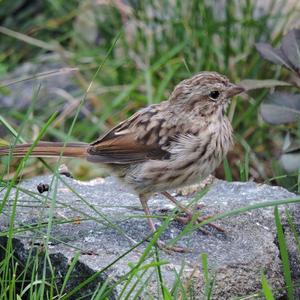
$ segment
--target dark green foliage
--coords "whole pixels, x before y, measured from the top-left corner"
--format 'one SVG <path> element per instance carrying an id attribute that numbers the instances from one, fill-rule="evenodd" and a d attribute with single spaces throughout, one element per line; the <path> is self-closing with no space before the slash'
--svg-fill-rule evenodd
<path id="1" fill-rule="evenodd" d="M 296 80 L 292 80 L 290 84 L 294 86 L 294 88 L 289 90 L 295 90 L 295 93 L 281 92 L 283 91 L 268 94 L 264 100 L 261 106 L 260 112 L 264 120 L 269 123 L 274 125 L 285 124 L 293 122 L 298 122 L 300 119 L 300 95 L 299 91 L 300 69 L 300 29 L 293 29 L 286 34 L 282 39 L 280 46 L 277 48 L 273 48 L 270 44 L 264 43 L 260 43 L 256 44 L 256 48 L 262 57 L 274 64 L 284 67 L 294 74 L 293 76 L 298 77 L 298 84 Z M 300 165 L 300 158 L 299 135 L 298 136 L 299 129 L 298 128 L 286 134 L 285 142 L 283 146 L 281 158 L 281 164 L 288 172 L 297 172 Z"/>

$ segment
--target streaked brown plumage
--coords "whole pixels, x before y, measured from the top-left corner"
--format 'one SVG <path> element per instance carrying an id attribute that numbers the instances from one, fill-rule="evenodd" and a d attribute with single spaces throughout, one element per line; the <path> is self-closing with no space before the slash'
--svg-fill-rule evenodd
<path id="1" fill-rule="evenodd" d="M 41 142 L 32 152 L 31 156 L 58 156 L 62 153 L 69 157 L 85 157 L 90 161 L 104 164 L 118 177 L 125 183 L 133 188 L 139 196 L 146 214 L 150 214 L 147 202 L 150 196 L 155 192 L 165 192 L 166 190 L 197 182 L 211 174 L 224 158 L 232 144 L 232 127 L 225 113 L 226 109 L 231 97 L 242 92 L 242 88 L 230 83 L 226 77 L 214 72 L 202 72 L 178 84 L 167 101 L 149 106 L 139 111 L 129 118 L 116 126 L 91 144 L 75 143 L 64 145 L 60 143 Z M 19 157 L 25 155 L 31 144 L 18 145 L 12 150 L 13 156 Z M 1 147 L 0 155 L 7 155 L 11 149 L 7 147 Z M 151 229 L 155 230 L 152 219 L 148 218 Z M 174 202 L 168 193 L 163 193 L 167 197 Z M 191 212 L 179 205 L 184 211 Z"/>

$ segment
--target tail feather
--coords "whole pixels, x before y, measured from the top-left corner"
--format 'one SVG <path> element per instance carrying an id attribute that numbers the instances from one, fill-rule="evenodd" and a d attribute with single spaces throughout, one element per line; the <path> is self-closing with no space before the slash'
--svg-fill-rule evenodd
<path id="1" fill-rule="evenodd" d="M 40 157 L 51 157 L 55 156 L 74 157 L 87 157 L 87 149 L 89 145 L 85 143 L 68 143 L 66 144 L 58 142 L 39 142 L 33 149 L 29 156 Z M 20 144 L 13 147 L 8 146 L 0 147 L 0 156 L 5 156 L 11 154 L 15 157 L 24 157 L 27 153 L 32 145 L 33 144 Z"/>

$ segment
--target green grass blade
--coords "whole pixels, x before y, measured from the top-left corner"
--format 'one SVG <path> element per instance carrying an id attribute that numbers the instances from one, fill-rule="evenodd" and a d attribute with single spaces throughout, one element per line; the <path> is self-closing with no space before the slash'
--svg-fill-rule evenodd
<path id="1" fill-rule="evenodd" d="M 225 175 L 225 180 L 229 182 L 232 182 L 233 180 L 233 178 L 230 166 L 229 167 L 229 163 L 227 159 L 228 158 L 224 158 L 223 162 L 223 166 Z"/>
<path id="2" fill-rule="evenodd" d="M 289 212 L 287 208 L 285 211 L 287 218 L 288 224 L 289 222 L 290 229 L 294 237 L 296 244 L 299 256 L 300 256 L 300 239 L 296 228 L 294 219 L 293 218 Z"/>
<path id="3" fill-rule="evenodd" d="M 103 283 L 99 283 L 98 287 L 95 291 L 91 299 L 92 300 L 103 300 L 108 298 L 102 295 L 104 295 L 106 290 L 108 287 L 108 279 L 106 279 Z"/>
<path id="4" fill-rule="evenodd" d="M 149 282 L 153 275 L 153 272 L 151 272 L 144 282 L 144 284 L 140 286 L 140 287 L 137 291 L 133 298 L 131 299 L 133 300 L 137 300 L 142 299 L 142 298 L 141 294 L 145 291 L 145 287 L 149 285 Z"/>
<path id="5" fill-rule="evenodd" d="M 261 281 L 264 295 L 266 299 L 267 300 L 275 300 L 273 295 L 272 292 L 272 291 L 268 283 L 266 276 L 262 273 L 261 280 Z"/>
<path id="6" fill-rule="evenodd" d="M 274 209 L 275 223 L 276 224 L 278 240 L 280 253 L 282 262 L 283 268 L 284 277 L 287 291 L 287 295 L 289 300 L 293 300 L 294 298 L 293 284 L 292 283 L 290 266 L 289 263 L 288 252 L 284 236 L 283 229 L 280 218 L 278 209 L 277 205 Z"/>
<path id="7" fill-rule="evenodd" d="M 208 257 L 206 253 L 202 253 L 201 256 L 202 266 L 204 281 L 204 289 L 205 299 L 207 300 L 211 299 L 212 295 L 213 287 L 213 282 L 211 278 L 210 279 L 208 264 Z"/>
<path id="8" fill-rule="evenodd" d="M 57 46 L 55 45 L 50 44 L 49 42 L 45 42 L 31 37 L 29 36 L 16 31 L 14 31 L 5 27 L 1 26 L 0 27 L 0 33 L 7 35 L 20 40 L 37 47 L 42 48 L 49 51 L 53 51 L 57 50 Z"/>
<path id="9" fill-rule="evenodd" d="M 59 295 L 59 297 L 62 297 L 64 291 L 71 274 L 75 266 L 78 261 L 80 254 L 79 250 L 78 253 L 77 251 L 72 259 L 71 263 L 68 268 L 66 275 L 65 274 L 64 279 Z"/>
<path id="10" fill-rule="evenodd" d="M 163 285 L 162 287 L 163 291 L 163 299 L 166 300 L 171 300 L 173 299 L 172 296 L 167 287 Z"/>
<path id="11" fill-rule="evenodd" d="M 183 282 L 182 275 L 183 270 L 182 268 L 180 275 L 175 269 L 175 275 L 176 279 L 174 284 L 176 284 L 175 288 L 172 293 L 177 299 L 179 293 L 176 294 L 176 290 L 178 290 L 180 292 L 180 296 L 182 299 L 183 300 L 187 300 L 189 299 L 188 296 L 186 289 Z"/>
<path id="12" fill-rule="evenodd" d="M 2 123 L 5 128 L 9 130 L 9 132 L 13 134 L 13 136 L 17 137 L 18 135 L 18 133 L 9 123 L 1 114 L 0 117 L 0 123 Z M 24 143 L 27 142 L 21 137 L 19 137 L 20 141 Z"/>
<path id="13" fill-rule="evenodd" d="M 128 291 L 127 295 L 124 298 L 124 300 L 127 300 L 132 298 L 132 294 L 137 286 L 141 281 L 143 277 L 143 276 L 147 274 L 148 269 L 145 269 L 141 274 L 137 274 L 137 278 L 135 282 L 132 285 Z M 142 283 L 143 289 L 145 289 L 145 285 L 143 284 Z"/>
<path id="14" fill-rule="evenodd" d="M 159 262 L 160 262 L 159 255 L 158 247 L 155 247 L 155 261 L 158 263 L 157 268 L 158 280 L 160 288 L 161 288 L 162 294 L 165 300 L 165 288 L 163 280 L 163 278 L 160 265 Z"/>
<path id="15" fill-rule="evenodd" d="M 24 77 L 13 80 L 5 81 L 0 82 L 0 88 L 5 87 L 16 84 L 21 82 L 28 81 L 36 79 L 47 78 L 52 76 L 61 75 L 61 74 L 71 72 L 78 71 L 78 68 L 73 68 L 65 67 L 67 68 L 62 68 L 55 70 L 48 71 L 39 73 L 29 76 L 24 76 Z"/>

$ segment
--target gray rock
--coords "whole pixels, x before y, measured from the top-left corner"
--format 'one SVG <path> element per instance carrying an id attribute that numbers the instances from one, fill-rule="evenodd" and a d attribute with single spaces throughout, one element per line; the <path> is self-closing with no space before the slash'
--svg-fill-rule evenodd
<path id="1" fill-rule="evenodd" d="M 33 244 L 38 254 L 47 234 L 47 222 L 52 218 L 53 223 L 49 238 L 48 248 L 51 260 L 57 273 L 63 278 L 70 262 L 77 250 L 81 252 L 78 263 L 66 288 L 70 290 L 92 274 L 104 268 L 131 248 L 135 243 L 143 240 L 150 232 L 138 199 L 132 192 L 118 183 L 114 178 L 98 179 L 88 182 L 82 182 L 62 176 L 63 182 L 58 180 L 56 197 L 52 197 L 56 188 L 51 176 L 42 176 L 20 183 L 15 223 L 15 227 L 25 229 L 16 231 L 14 238 L 15 254 L 21 262 L 26 262 L 29 250 Z M 175 277 L 174 269 L 178 272 L 183 268 L 182 277 L 192 284 L 192 290 L 196 299 L 203 298 L 204 284 L 201 268 L 200 253 L 207 253 L 210 272 L 216 276 L 213 291 L 213 299 L 225 299 L 259 292 L 261 288 L 260 280 L 262 270 L 266 275 L 269 283 L 274 290 L 284 287 L 280 256 L 276 240 L 276 232 L 273 213 L 274 207 L 261 209 L 257 209 L 235 216 L 226 218 L 215 222 L 226 230 L 226 235 L 208 226 L 209 236 L 198 230 L 194 230 L 180 238 L 176 245 L 191 248 L 191 253 L 167 253 L 160 251 L 159 258 L 167 261 L 167 265 L 161 267 L 165 284 L 171 288 Z M 216 180 L 208 192 L 200 201 L 205 204 L 204 214 L 228 212 L 238 208 L 264 201 L 273 201 L 277 199 L 295 198 L 297 196 L 281 188 L 249 182 L 245 183 L 237 182 L 232 183 Z M 130 270 L 128 263 L 136 264 L 149 242 L 145 242 L 110 267 L 80 292 L 73 296 L 74 298 L 91 293 L 96 288 L 98 283 L 107 279 L 111 286 Z M 149 203 L 152 213 L 162 215 L 162 210 L 172 210 L 173 205 L 157 194 Z M 2 232 L 8 229 L 15 193 L 15 189 L 11 193 L 0 222 Z M 185 228 L 173 220 L 161 237 L 166 240 L 177 237 Z M 146 298 L 159 292 L 157 275 L 155 271 L 145 288 L 143 297 Z M 50 184 L 49 198 L 46 193 L 38 194 L 36 187 L 40 183 Z M 122 288 L 122 283 L 114 288 L 111 298 L 118 297 Z M 289 247 L 294 256 L 298 255 L 291 235 Z M 293 269 L 295 277 L 299 278 L 299 266 L 295 262 Z M 186 204 L 191 202 L 191 198 L 177 197 Z M 291 211 L 297 213 L 296 205 L 289 205 Z M 5 246 L 6 238 L 2 236 L 0 243 Z M 299 225 L 299 212 L 294 223 Z M 147 262 L 153 261 L 153 255 L 148 258 Z M 3 251 L 0 246 L 0 259 Z M 5 191 L 0 193 L 2 199 Z M 160 217 L 156 222 L 162 222 Z"/>
<path id="2" fill-rule="evenodd" d="M 69 93 L 75 96 L 82 93 L 74 80 L 74 72 L 68 70 L 67 66 L 63 63 L 54 55 L 45 55 L 43 56 L 37 57 L 35 63 L 27 62 L 22 64 L 4 78 L 0 78 L 1 83 L 2 85 L 11 84 L 7 86 L 9 92 L 5 94 L 0 94 L 0 106 L 3 111 L 12 108 L 20 110 L 21 109 L 27 109 L 31 104 L 34 98 L 37 97 L 38 99 L 35 104 L 35 108 L 42 109 L 49 101 L 54 102 L 56 109 L 60 102 L 62 107 L 65 101 L 65 99 L 61 96 L 63 92 Z M 45 73 L 44 77 L 40 74 Z M 37 78 L 34 77 L 39 74 Z"/>

